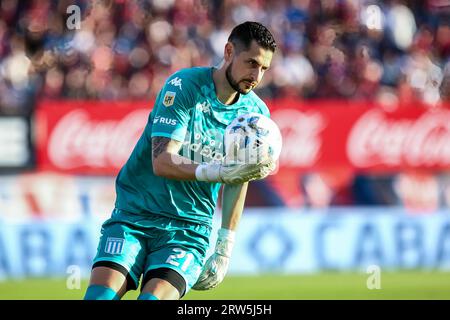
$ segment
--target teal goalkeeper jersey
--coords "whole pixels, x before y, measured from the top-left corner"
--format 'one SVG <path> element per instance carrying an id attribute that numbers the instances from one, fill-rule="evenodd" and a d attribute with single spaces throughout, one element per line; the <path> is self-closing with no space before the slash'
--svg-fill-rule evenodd
<path id="1" fill-rule="evenodd" d="M 183 143 L 179 154 L 198 163 L 205 163 L 215 160 L 221 160 L 225 154 L 223 142 L 223 136 L 226 126 L 237 116 L 244 113 L 255 112 L 270 116 L 267 106 L 253 91 L 245 95 L 241 94 L 238 101 L 231 105 L 226 105 L 220 102 L 216 96 L 212 73 L 214 68 L 206 67 L 196 67 L 181 70 L 169 77 L 156 99 L 155 104 L 143 133 L 128 160 L 119 173 L 116 182 L 116 208 L 137 214 L 162 215 L 167 217 L 210 225 L 216 204 L 221 184 L 196 181 L 180 181 L 157 176 L 153 173 L 151 138 L 156 137 L 165 137 L 179 141 Z"/>

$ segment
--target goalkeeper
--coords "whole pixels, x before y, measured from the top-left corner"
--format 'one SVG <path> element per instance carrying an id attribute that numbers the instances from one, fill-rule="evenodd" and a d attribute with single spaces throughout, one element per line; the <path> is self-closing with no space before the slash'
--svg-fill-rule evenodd
<path id="1" fill-rule="evenodd" d="M 169 77 L 158 96 L 143 133 L 128 160 L 119 173 L 116 180 L 116 202 L 111 217 L 103 223 L 97 253 L 93 262 L 90 282 L 84 297 L 86 300 L 99 299 L 119 299 L 129 290 L 137 290 L 142 276 L 140 300 L 181 299 L 190 289 L 205 290 L 213 288 L 222 281 L 227 271 L 232 251 L 236 230 L 243 208 L 249 181 L 265 178 L 274 168 L 274 163 L 268 156 L 255 163 L 236 163 L 237 145 L 232 144 L 230 150 L 223 151 L 223 134 L 226 127 L 234 118 L 243 113 L 256 112 L 269 116 L 268 108 L 252 90 L 260 83 L 265 72 L 270 66 L 276 45 L 272 35 L 262 24 L 254 22 L 244 22 L 233 29 L 224 48 L 224 58 L 221 67 L 198 67 L 181 70 Z M 220 188 L 223 184 L 222 219 L 214 254 L 206 258 L 212 226 L 212 219 Z"/>

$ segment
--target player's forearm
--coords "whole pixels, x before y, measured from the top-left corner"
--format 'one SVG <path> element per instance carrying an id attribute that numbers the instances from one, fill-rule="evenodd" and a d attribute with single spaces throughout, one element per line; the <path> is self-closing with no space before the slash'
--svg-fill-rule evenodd
<path id="1" fill-rule="evenodd" d="M 153 169 L 155 174 L 169 179 L 184 180 L 196 180 L 195 171 L 198 165 L 189 160 L 189 159 L 176 154 L 174 154 L 167 152 L 163 152 L 157 156 L 159 157 L 153 161 Z"/>
<path id="2" fill-rule="evenodd" d="M 238 184 L 244 181 L 249 181 L 265 177 L 271 170 L 272 162 L 268 158 L 269 161 L 256 164 L 250 164 L 236 165 L 238 164 L 207 163 L 197 164 L 188 158 L 179 155 L 179 151 L 182 146 L 182 142 L 165 137 L 157 136 L 152 138 L 152 164 L 155 175 L 178 180 L 194 180 L 207 182 L 231 184 Z"/>
<path id="3" fill-rule="evenodd" d="M 199 166 L 187 158 L 180 156 L 178 153 L 183 143 L 166 137 L 158 137 L 152 137 L 152 161 L 153 171 L 155 175 L 170 179 L 183 180 L 196 180 L 195 173 L 196 167 Z"/>
<path id="4" fill-rule="evenodd" d="M 223 194 L 222 219 L 222 223 L 221 227 L 218 231 L 218 235 L 214 252 L 207 261 L 193 289 L 200 290 L 207 290 L 216 287 L 225 277 L 232 254 L 235 238 L 236 229 L 238 225 L 243 210 L 248 183 L 240 184 L 224 185 Z"/>
<path id="5" fill-rule="evenodd" d="M 221 227 L 225 229 L 232 230 L 236 230 L 242 214 L 244 206 L 248 185 L 248 182 L 243 184 L 229 185 L 224 185 L 223 193 L 222 210 L 222 220 Z"/>

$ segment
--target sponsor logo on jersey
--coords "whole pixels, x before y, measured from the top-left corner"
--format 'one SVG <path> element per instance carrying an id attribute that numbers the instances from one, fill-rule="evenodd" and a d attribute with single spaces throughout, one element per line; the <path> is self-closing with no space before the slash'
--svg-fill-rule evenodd
<path id="1" fill-rule="evenodd" d="M 175 126 L 177 124 L 177 120 L 176 119 L 172 119 L 158 116 L 156 116 L 153 121 L 154 124 L 158 123 L 170 125 Z"/>
<path id="2" fill-rule="evenodd" d="M 219 130 L 211 129 L 204 133 L 196 133 L 192 135 L 188 132 L 186 134 L 187 139 L 183 143 L 180 152 L 182 156 L 200 163 L 205 162 L 210 163 L 208 162 L 214 161 L 219 162 L 223 160 L 224 156 L 223 134 Z"/>
<path id="3" fill-rule="evenodd" d="M 176 77 L 174 78 L 168 82 L 170 84 L 176 87 L 179 87 L 181 91 L 182 89 L 182 79 L 178 77 Z"/>
<path id="4" fill-rule="evenodd" d="M 169 107 L 173 105 L 175 99 L 176 93 L 171 91 L 167 91 L 163 99 L 163 105 L 167 107 Z"/>
<path id="5" fill-rule="evenodd" d="M 104 252 L 110 254 L 121 254 L 123 250 L 125 239 L 121 238 L 108 237 L 105 245 Z"/>

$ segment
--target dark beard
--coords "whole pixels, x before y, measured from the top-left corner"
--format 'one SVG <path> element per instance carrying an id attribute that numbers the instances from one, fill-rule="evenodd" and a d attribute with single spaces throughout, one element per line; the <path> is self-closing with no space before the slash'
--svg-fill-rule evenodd
<path id="1" fill-rule="evenodd" d="M 231 71 L 233 63 L 231 63 L 227 68 L 225 74 L 226 74 L 226 78 L 230 86 L 236 91 L 241 94 L 246 94 L 249 92 L 246 92 L 241 89 L 240 90 L 239 84 L 238 82 L 234 80 L 231 74 Z"/>

